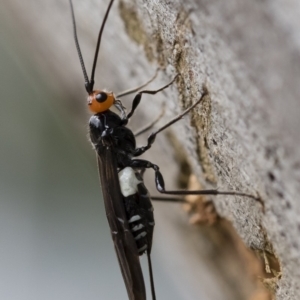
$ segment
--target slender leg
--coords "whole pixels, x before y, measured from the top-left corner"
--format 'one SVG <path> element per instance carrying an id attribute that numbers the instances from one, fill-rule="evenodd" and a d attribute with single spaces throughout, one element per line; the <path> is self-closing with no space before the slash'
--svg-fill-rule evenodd
<path id="1" fill-rule="evenodd" d="M 130 112 L 128 113 L 127 117 L 122 120 L 122 125 L 126 125 L 134 113 L 139 104 L 141 100 L 142 94 L 149 94 L 153 95 L 167 88 L 172 84 L 173 84 L 176 79 L 179 75 L 180 74 L 177 74 L 172 81 L 168 83 L 168 84 L 157 90 L 144 90 L 139 92 L 134 98 L 132 103 L 132 107 Z"/>
<path id="2" fill-rule="evenodd" d="M 164 103 L 160 114 L 157 118 L 150 123 L 145 126 L 136 132 L 134 133 L 135 137 L 136 137 L 142 134 L 150 129 L 161 119 L 165 112 L 165 103 Z"/>
<path id="3" fill-rule="evenodd" d="M 158 166 L 146 160 L 136 159 L 132 161 L 130 166 L 133 168 L 152 168 L 155 172 L 155 181 L 156 187 L 158 191 L 159 192 L 163 194 L 174 195 L 225 195 L 240 196 L 250 198 L 261 203 L 263 206 L 263 203 L 260 198 L 246 193 L 231 191 L 206 190 L 192 190 L 188 191 L 184 190 L 173 190 L 169 191 L 165 190 L 165 185 L 163 177 L 160 171 Z"/>
<path id="4" fill-rule="evenodd" d="M 151 200 L 165 202 L 182 203 L 190 203 L 186 201 L 182 198 L 172 197 L 156 196 L 152 196 L 151 194 Z"/>
<path id="5" fill-rule="evenodd" d="M 147 257 L 149 270 L 150 284 L 151 288 L 152 300 L 156 300 L 156 297 L 154 283 L 153 272 L 152 268 L 151 257 L 149 251 L 147 251 Z"/>
<path id="6" fill-rule="evenodd" d="M 121 114 L 121 119 L 125 119 L 126 117 L 126 107 L 124 106 L 123 105 L 121 101 L 122 100 L 116 99 L 114 105 L 120 112 Z"/>
<path id="7" fill-rule="evenodd" d="M 157 76 L 159 68 L 156 71 L 154 76 L 149 80 L 145 83 L 137 87 L 123 91 L 116 95 L 116 98 L 120 98 L 125 96 L 136 92 L 143 88 L 152 82 Z"/>
<path id="8" fill-rule="evenodd" d="M 162 131 L 164 130 L 181 119 L 190 111 L 196 106 L 200 103 L 207 94 L 206 90 L 201 97 L 201 98 L 191 106 L 182 113 L 174 118 L 162 127 L 160 128 L 156 131 L 150 134 L 147 141 L 147 145 L 136 149 L 133 155 L 136 157 L 137 156 L 139 156 L 145 152 L 149 149 L 150 149 L 155 140 L 157 134 Z"/>

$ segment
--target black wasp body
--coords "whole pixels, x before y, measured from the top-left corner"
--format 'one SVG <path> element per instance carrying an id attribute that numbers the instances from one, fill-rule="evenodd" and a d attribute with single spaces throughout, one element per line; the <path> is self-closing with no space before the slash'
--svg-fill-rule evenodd
<path id="1" fill-rule="evenodd" d="M 126 119 L 121 119 L 118 115 L 108 109 L 107 111 L 93 115 L 90 119 L 89 124 L 91 141 L 96 151 L 99 156 L 103 155 L 103 151 L 110 150 L 116 161 L 119 180 L 126 216 L 131 232 L 135 240 L 139 255 L 142 255 L 146 250 L 150 253 L 152 244 L 152 240 L 154 225 L 153 209 L 148 191 L 144 184 L 140 170 L 131 168 L 132 160 L 136 150 L 136 144 L 135 137 L 131 130 L 123 125 L 127 123 Z"/>
<path id="2" fill-rule="evenodd" d="M 109 110 L 93 115 L 90 119 L 89 123 L 90 133 L 90 137 L 91 141 L 95 148 L 97 152 L 101 152 L 101 147 L 109 147 L 113 152 L 117 162 L 118 169 L 122 168 L 129 165 L 134 153 L 136 146 L 136 141 L 134 135 L 130 129 L 124 126 L 124 121 L 115 113 Z"/>
<path id="3" fill-rule="evenodd" d="M 130 129 L 126 127 L 128 120 L 128 116 L 122 111 L 122 118 L 108 109 L 92 115 L 89 122 L 90 134 L 90 139 L 97 153 L 98 167 L 107 217 L 111 231 L 112 237 L 129 298 L 131 300 L 146 300 L 146 294 L 142 271 L 139 260 L 139 256 L 146 252 L 148 260 L 149 266 L 153 299 L 155 299 L 154 285 L 150 255 L 151 251 L 154 226 L 154 222 L 153 209 L 148 191 L 144 184 L 142 175 L 149 162 L 142 160 L 134 160 L 133 157 L 139 155 L 145 151 L 149 147 L 136 148 L 135 136 Z M 115 96 L 111 93 L 105 96 L 103 91 L 96 91 L 90 95 L 88 101 L 90 109 L 94 111 L 99 111 L 101 106 L 106 105 L 106 101 L 110 101 L 110 98 Z M 102 101 L 96 100 L 103 97 Z"/>
<path id="4" fill-rule="evenodd" d="M 94 78 L 101 39 L 105 23 L 114 0 L 110 1 L 99 32 L 91 76 L 88 78 L 78 41 L 72 0 L 69 0 L 71 8 L 75 42 L 85 80 L 85 85 L 88 96 L 88 107 L 94 114 L 90 119 L 89 125 L 90 131 L 90 139 L 96 152 L 98 167 L 107 217 L 115 249 L 127 291 L 129 300 L 146 300 L 146 293 L 142 270 L 140 265 L 139 256 L 146 252 L 148 260 L 152 299 L 156 300 L 150 254 L 151 252 L 154 223 L 153 209 L 148 191 L 143 182 L 143 172 L 149 168 L 154 170 L 156 188 L 161 194 L 178 195 L 232 195 L 248 197 L 257 200 L 254 196 L 233 191 L 223 192 L 216 190 L 208 190 L 186 191 L 182 190 L 170 191 L 165 190 L 164 180 L 158 166 L 149 161 L 136 158 L 148 150 L 154 142 L 157 134 L 175 123 L 201 102 L 208 92 L 204 88 L 201 98 L 182 113 L 154 132 L 148 137 L 146 146 L 136 147 L 135 137 L 131 130 L 125 126 L 133 115 L 141 100 L 142 94 L 156 94 L 169 86 L 176 80 L 177 76 L 167 85 L 157 90 L 140 90 L 143 86 L 125 92 L 116 97 L 113 93 L 103 90 L 94 90 Z M 130 113 L 126 114 L 119 97 L 138 92 L 134 97 Z M 121 112 L 120 116 L 109 110 L 113 105 Z M 149 129 L 152 127 L 153 123 L 145 128 Z M 154 197 L 158 200 L 162 200 L 162 197 Z"/>

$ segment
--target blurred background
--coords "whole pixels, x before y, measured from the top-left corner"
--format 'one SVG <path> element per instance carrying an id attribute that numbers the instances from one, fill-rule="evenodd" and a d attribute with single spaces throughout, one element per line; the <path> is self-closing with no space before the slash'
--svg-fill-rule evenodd
<path id="1" fill-rule="evenodd" d="M 0 249 L 0 299 L 10 300 L 111 299 L 128 299 L 113 247 L 105 214 L 96 165 L 95 154 L 88 141 L 88 120 L 90 115 L 87 109 L 83 77 L 74 43 L 69 4 L 67 0 L 0 0 Z M 257 245 L 261 240 L 254 234 L 259 231 L 267 243 L 274 243 L 274 251 L 291 271 L 284 274 L 278 294 L 293 293 L 299 284 L 296 260 L 299 256 L 297 218 L 298 214 L 299 150 L 299 73 L 299 5 L 296 0 L 288 5 L 270 1 L 250 3 L 246 1 L 205 1 L 191 0 L 183 2 L 198 10 L 191 11 L 191 28 L 189 21 L 181 28 L 188 31 L 179 32 L 182 51 L 191 50 L 181 67 L 185 77 L 184 93 L 188 95 L 199 92 L 204 79 L 211 83 L 213 104 L 212 117 L 212 131 L 220 140 L 217 146 L 209 139 L 215 166 L 221 166 L 217 158 L 222 157 L 225 170 L 240 170 L 247 177 L 246 181 L 231 172 L 218 178 L 223 187 L 247 187 L 262 191 L 268 212 L 261 218 L 241 202 L 217 201 L 222 216 L 233 221 L 248 245 Z M 245 296 L 249 290 L 244 267 L 233 250 L 235 245 L 222 227 L 208 228 L 190 226 L 188 218 L 179 205 L 155 204 L 156 228 L 152 253 L 157 295 L 159 299 L 169 300 L 220 299 L 250 299 Z M 164 30 L 164 12 L 171 19 L 181 23 L 182 1 L 151 2 L 123 0 L 114 4 L 106 26 L 99 56 L 95 87 L 104 88 L 118 92 L 143 83 L 153 76 L 159 62 L 168 66 L 148 88 L 159 87 L 167 83 L 176 71 L 178 54 L 167 27 L 163 42 L 164 50 L 155 38 L 149 44 L 157 58 L 145 57 L 146 36 L 138 36 L 139 44 L 135 43 L 135 28 L 125 29 L 118 7 L 118 3 L 136 4 L 146 17 L 142 24 L 153 21 L 149 26 L 154 36 Z M 108 0 L 74 1 L 79 38 L 88 73 L 90 73 L 98 31 Z M 152 120 L 160 113 L 162 103 L 168 99 L 165 120 L 181 110 L 176 85 L 155 97 L 144 97 L 142 105 L 131 125 L 135 128 Z M 175 187 L 178 173 L 175 151 L 164 136 L 160 134 L 155 145 L 146 157 L 161 166 L 168 187 Z M 188 153 L 196 155 L 193 131 L 187 118 L 179 123 L 187 131 L 174 129 L 187 142 Z M 134 25 L 134 16 L 128 8 L 126 25 Z M 193 166 L 198 174 L 203 175 L 197 155 Z M 153 172 L 148 173 L 147 187 L 153 188 Z M 145 280 L 148 287 L 146 258 L 142 258 Z M 230 140 L 218 135 L 224 121 L 224 135 L 234 137 Z M 241 145 L 237 152 L 232 151 L 231 143 Z M 289 199 L 285 211 L 283 196 Z M 243 169 L 238 164 L 239 160 L 243 162 Z"/>
<path id="2" fill-rule="evenodd" d="M 90 115 L 86 107 L 86 95 L 83 78 L 74 42 L 68 1 L 44 1 L 30 0 L 25 2 L 2 0 L 0 12 L 0 99 L 0 141 L 0 299 L 16 300 L 115 299 L 128 299 L 114 250 L 105 214 L 96 165 L 95 154 L 88 141 L 88 120 Z M 176 232 L 193 240 L 186 214 L 176 205 L 155 204 L 156 218 L 156 229 L 152 251 L 157 296 L 161 299 L 193 299 L 196 293 L 199 299 L 205 299 L 205 288 L 217 299 L 222 299 L 224 291 L 215 290 L 209 285 L 213 282 L 205 269 L 210 267 L 203 265 L 193 273 L 189 271 L 199 262 L 196 250 L 194 257 L 189 243 L 180 244 Z M 116 3 L 111 12 L 101 47 L 96 78 L 96 87 L 107 88 L 116 92 L 136 86 L 151 78 L 155 72 L 156 65 L 150 66 L 146 59 L 142 48 L 136 45 L 126 36 Z M 109 1 L 92 1 L 88 5 L 84 2 L 74 1 L 79 38 L 88 72 L 90 73 L 96 40 L 103 13 Z M 136 117 L 137 122 L 151 120 L 158 115 L 165 96 L 161 93 L 157 106 L 152 105 L 156 100 L 152 98 L 146 116 L 141 110 Z M 175 183 L 176 166 L 169 163 L 166 181 Z M 142 258 L 144 274 L 149 296 L 147 259 Z M 165 152 L 171 150 L 161 135 L 157 143 Z M 152 86 L 160 86 L 170 80 L 161 76 Z M 156 153 L 157 163 L 166 163 L 165 158 Z M 165 214 L 169 216 L 171 222 L 163 222 Z M 98 8 L 91 11 L 93 5 Z M 111 55 L 117 50 L 117 55 Z"/>
<path id="3" fill-rule="evenodd" d="M 57 15 L 48 15 L 46 1 L 29 1 L 24 9 L 31 10 L 32 25 L 37 31 L 32 30 L 25 19 L 17 19 L 23 4 L 5 2 L 1 3 L 0 32 L 0 100 L 0 243 L 0 299 L 20 300 L 57 299 L 126 299 L 127 296 L 113 247 L 103 205 L 96 166 L 95 155 L 88 141 L 87 132 L 89 114 L 85 106 L 86 97 L 79 63 L 74 45 L 69 10 L 65 16 L 61 6 L 68 10 L 68 0 L 65 4 L 56 3 Z M 155 275 L 158 295 L 168 295 L 168 299 L 181 299 L 154 255 Z M 47 31 L 42 32 L 42 24 L 37 17 L 48 18 L 61 41 L 71 43 L 70 48 L 74 50 L 69 54 L 67 48 L 60 52 L 61 48 L 53 42 L 51 51 L 44 51 L 43 39 L 52 39 Z M 76 70 L 78 80 L 73 80 L 76 76 L 66 73 L 72 68 Z M 100 18 L 99 10 L 94 35 L 96 39 Z M 70 26 L 66 27 L 61 21 L 64 17 L 69 19 Z M 101 55 L 100 63 L 107 59 L 107 64 L 115 64 Z M 56 56 L 64 56 L 66 65 L 62 64 L 62 59 L 56 60 Z M 41 40 L 37 39 L 39 29 L 43 36 Z M 146 280 L 148 270 L 144 267 Z M 105 77 L 109 83 L 111 77 Z"/>

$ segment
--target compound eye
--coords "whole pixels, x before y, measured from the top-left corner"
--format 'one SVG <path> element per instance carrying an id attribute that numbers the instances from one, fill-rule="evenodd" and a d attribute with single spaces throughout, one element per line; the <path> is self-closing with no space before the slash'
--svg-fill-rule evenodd
<path id="1" fill-rule="evenodd" d="M 108 96 L 107 93 L 103 92 L 98 93 L 95 97 L 97 102 L 102 103 L 106 101 Z"/>

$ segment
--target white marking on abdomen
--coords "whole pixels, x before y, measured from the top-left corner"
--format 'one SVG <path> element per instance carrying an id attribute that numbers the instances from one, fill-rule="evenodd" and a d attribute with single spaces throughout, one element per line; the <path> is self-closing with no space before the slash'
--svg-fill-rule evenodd
<path id="1" fill-rule="evenodd" d="M 137 185 L 142 182 L 137 179 L 134 171 L 131 167 L 127 167 L 123 169 L 118 173 L 121 191 L 123 196 L 126 197 L 136 194 L 137 190 L 138 192 Z"/>
<path id="2" fill-rule="evenodd" d="M 131 217 L 128 221 L 130 223 L 137 221 L 141 219 L 141 216 L 137 215 L 135 215 Z"/>
<path id="3" fill-rule="evenodd" d="M 130 230 L 134 231 L 137 231 L 143 228 L 145 226 L 143 224 L 139 224 L 135 226 Z"/>
<path id="4" fill-rule="evenodd" d="M 135 237 L 135 240 L 139 240 L 139 239 L 144 237 L 148 234 L 144 231 L 142 232 Z"/>
<path id="5" fill-rule="evenodd" d="M 145 245 L 138 249 L 138 252 L 142 252 L 148 248 L 148 247 L 146 243 Z"/>

